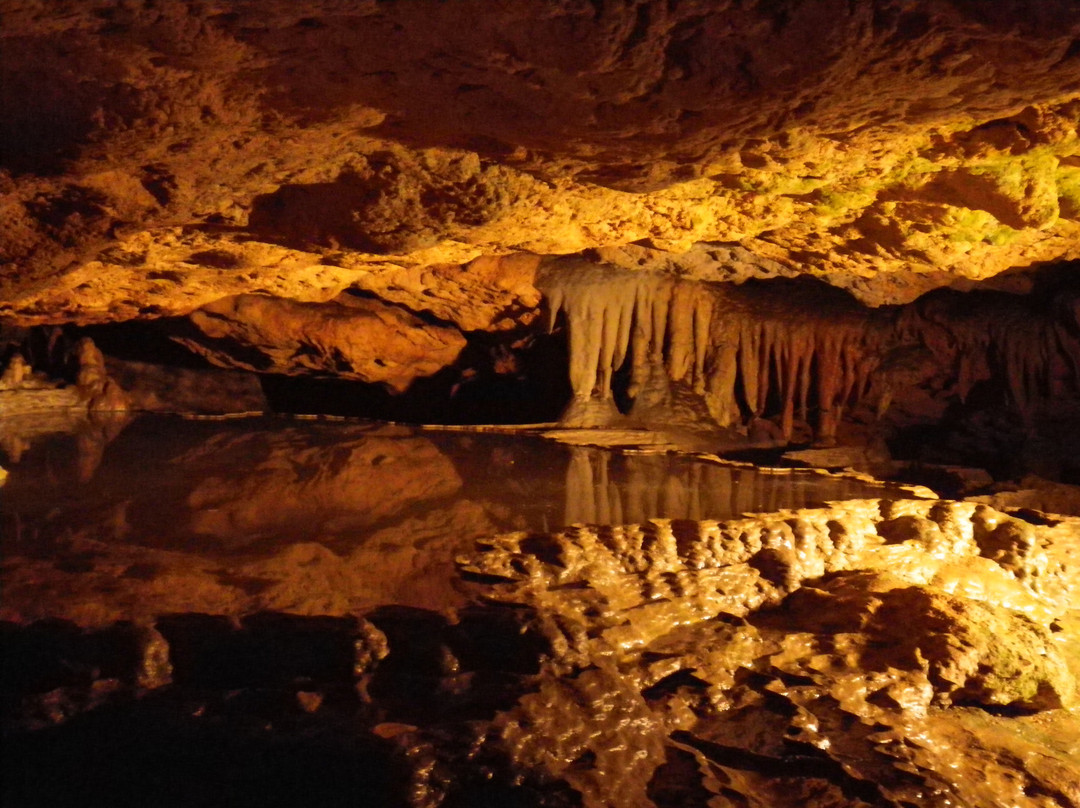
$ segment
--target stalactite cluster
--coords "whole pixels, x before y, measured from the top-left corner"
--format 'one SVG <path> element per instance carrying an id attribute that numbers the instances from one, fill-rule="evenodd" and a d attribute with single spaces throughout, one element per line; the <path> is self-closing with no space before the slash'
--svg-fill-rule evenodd
<path id="1" fill-rule="evenodd" d="M 694 393 L 710 419 L 723 428 L 769 417 L 778 423 L 775 436 L 791 442 L 798 420 L 813 423 L 818 441 L 832 442 L 845 410 L 865 401 L 876 405 L 878 416 L 916 385 L 927 384 L 939 399 L 964 401 L 977 383 L 987 380 L 1000 386 L 1004 399 L 1026 423 L 1045 400 L 1080 393 L 1080 294 L 1073 288 L 1057 293 L 1045 307 L 1005 293 L 937 294 L 907 306 L 867 309 L 839 291 L 812 282 L 784 281 L 741 285 L 709 283 L 564 259 L 544 267 L 537 280 L 549 303 L 550 328 L 564 312 L 570 347 L 570 379 L 574 396 L 564 420 L 575 425 L 599 425 L 616 414 L 612 381 L 619 369 L 629 367 L 630 414 L 648 423 L 673 418 L 673 399 L 680 393 Z"/>
<path id="2" fill-rule="evenodd" d="M 612 401 L 612 377 L 629 356 L 631 363 L 630 394 L 637 414 L 670 403 L 673 384 L 692 391 L 702 399 L 712 420 L 724 427 L 766 414 L 779 402 L 780 430 L 785 441 L 793 437 L 796 414 L 805 421 L 816 411 L 818 439 L 834 439 L 843 407 L 865 396 L 885 332 L 886 317 L 869 315 L 844 295 L 824 288 L 806 289 L 800 283 L 797 301 L 789 285 L 763 285 L 750 288 L 703 283 L 652 273 L 632 273 L 599 266 L 563 263 L 546 268 L 538 281 L 548 300 L 552 327 L 559 313 L 565 312 L 570 342 L 570 379 L 579 413 L 588 401 Z"/>
<path id="3" fill-rule="evenodd" d="M 1048 305 L 1039 306 L 1010 295 L 989 293 L 971 297 L 955 293 L 937 294 L 909 306 L 898 308 L 892 341 L 903 344 L 918 344 L 927 350 L 947 381 L 949 391 L 964 401 L 977 383 L 990 380 L 999 384 L 1022 421 L 1028 422 L 1035 416 L 1040 405 L 1051 399 L 1080 392 L 1080 291 L 1066 289 L 1052 296 Z"/>

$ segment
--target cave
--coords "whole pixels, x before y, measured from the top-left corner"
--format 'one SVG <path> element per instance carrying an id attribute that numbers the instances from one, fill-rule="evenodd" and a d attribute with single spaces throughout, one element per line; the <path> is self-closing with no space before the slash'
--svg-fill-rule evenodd
<path id="1" fill-rule="evenodd" d="M 1080 7 L 1072 0 L 237 0 L 1 0 L 0 10 L 0 646 L 4 805 L 553 807 L 1080 806 Z"/>

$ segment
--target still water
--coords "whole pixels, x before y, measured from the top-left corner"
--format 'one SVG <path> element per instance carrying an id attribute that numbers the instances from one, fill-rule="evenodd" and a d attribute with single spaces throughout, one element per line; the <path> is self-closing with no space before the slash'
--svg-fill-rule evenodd
<path id="1" fill-rule="evenodd" d="M 0 495 L 6 617 L 24 619 L 49 615 L 83 619 L 131 617 L 133 611 L 274 608 L 321 613 L 391 602 L 438 608 L 453 602 L 452 559 L 479 537 L 513 530 L 550 531 L 572 523 L 631 523 L 653 518 L 723 519 L 749 512 L 818 505 L 829 500 L 881 496 L 887 488 L 855 480 L 801 472 L 776 473 L 727 466 L 677 454 L 644 454 L 558 444 L 536 436 L 424 429 L 356 422 L 315 422 L 265 418 L 214 422 L 148 415 L 129 422 L 5 443 L 2 464 L 11 474 Z"/>
<path id="2" fill-rule="evenodd" d="M 554 537 L 505 535 L 476 552 L 476 539 L 510 531 L 552 531 L 574 522 L 639 522 L 651 518 L 712 519 L 900 492 L 852 479 L 731 467 L 683 455 L 571 447 L 532 436 L 279 419 L 196 421 L 158 417 L 110 423 L 76 422 L 68 432 L 0 430 L 1 464 L 11 471 L 0 501 L 3 597 L 0 601 L 0 654 L 6 666 L 4 780 L 19 805 L 294 806 L 658 806 L 731 804 L 776 806 L 967 805 L 1078 805 L 1080 739 L 1073 704 L 1079 622 L 1064 575 L 1080 530 L 1065 521 L 991 516 L 1014 535 L 1035 537 L 1002 567 L 977 552 L 976 525 L 994 524 L 962 503 L 899 503 L 900 511 L 852 506 L 850 521 L 788 525 L 791 546 L 742 551 L 747 532 L 709 540 L 690 522 L 634 533 L 601 527 Z M 1045 626 L 1000 604 L 1058 590 L 1065 601 L 1043 604 Z M 939 541 L 878 542 L 883 525 L 933 526 Z M 715 553 L 713 564 L 693 564 L 695 535 Z M 822 552 L 839 564 L 828 578 L 814 578 Z M 472 556 L 472 596 L 455 563 Z"/>

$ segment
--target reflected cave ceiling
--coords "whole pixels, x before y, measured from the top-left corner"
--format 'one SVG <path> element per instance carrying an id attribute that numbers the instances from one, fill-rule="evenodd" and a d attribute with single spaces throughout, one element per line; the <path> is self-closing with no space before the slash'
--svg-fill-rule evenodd
<path id="1" fill-rule="evenodd" d="M 384 342 L 425 329 L 442 352 L 460 343 L 460 332 L 511 330 L 535 320 L 541 298 L 533 281 L 545 257 L 583 253 L 613 265 L 721 282 L 812 274 L 872 305 L 908 302 L 931 289 L 993 279 L 1003 288 L 1024 288 L 1014 271 L 1080 259 L 1080 7 L 1072 0 L 696 1 L 692 0 L 377 2 L 258 0 L 228 2 L 2 1 L 0 318 L 11 325 L 95 324 L 193 314 L 205 333 L 224 309 L 253 308 L 249 295 L 287 297 L 288 309 L 259 320 L 264 330 L 301 316 L 336 322 L 351 312 L 382 324 Z M 313 316 L 305 304 L 331 304 Z"/>

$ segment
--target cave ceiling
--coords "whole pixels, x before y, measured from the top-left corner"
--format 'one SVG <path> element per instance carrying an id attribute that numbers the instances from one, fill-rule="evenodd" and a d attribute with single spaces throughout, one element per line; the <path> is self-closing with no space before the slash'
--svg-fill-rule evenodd
<path id="1" fill-rule="evenodd" d="M 98 323 L 186 315 L 231 295 L 275 295 L 302 304 L 340 301 L 343 291 L 374 297 L 465 331 L 510 328 L 540 303 L 534 273 L 544 257 L 586 252 L 607 262 L 710 280 L 815 275 L 873 305 L 907 302 L 930 289 L 995 278 L 1006 284 L 1013 271 L 1080 259 L 1080 7 L 1072 0 L 815 0 L 625 0 L 354 2 L 343 0 L 236 0 L 229 2 L 2 0 L 0 317 L 13 324 Z"/>

